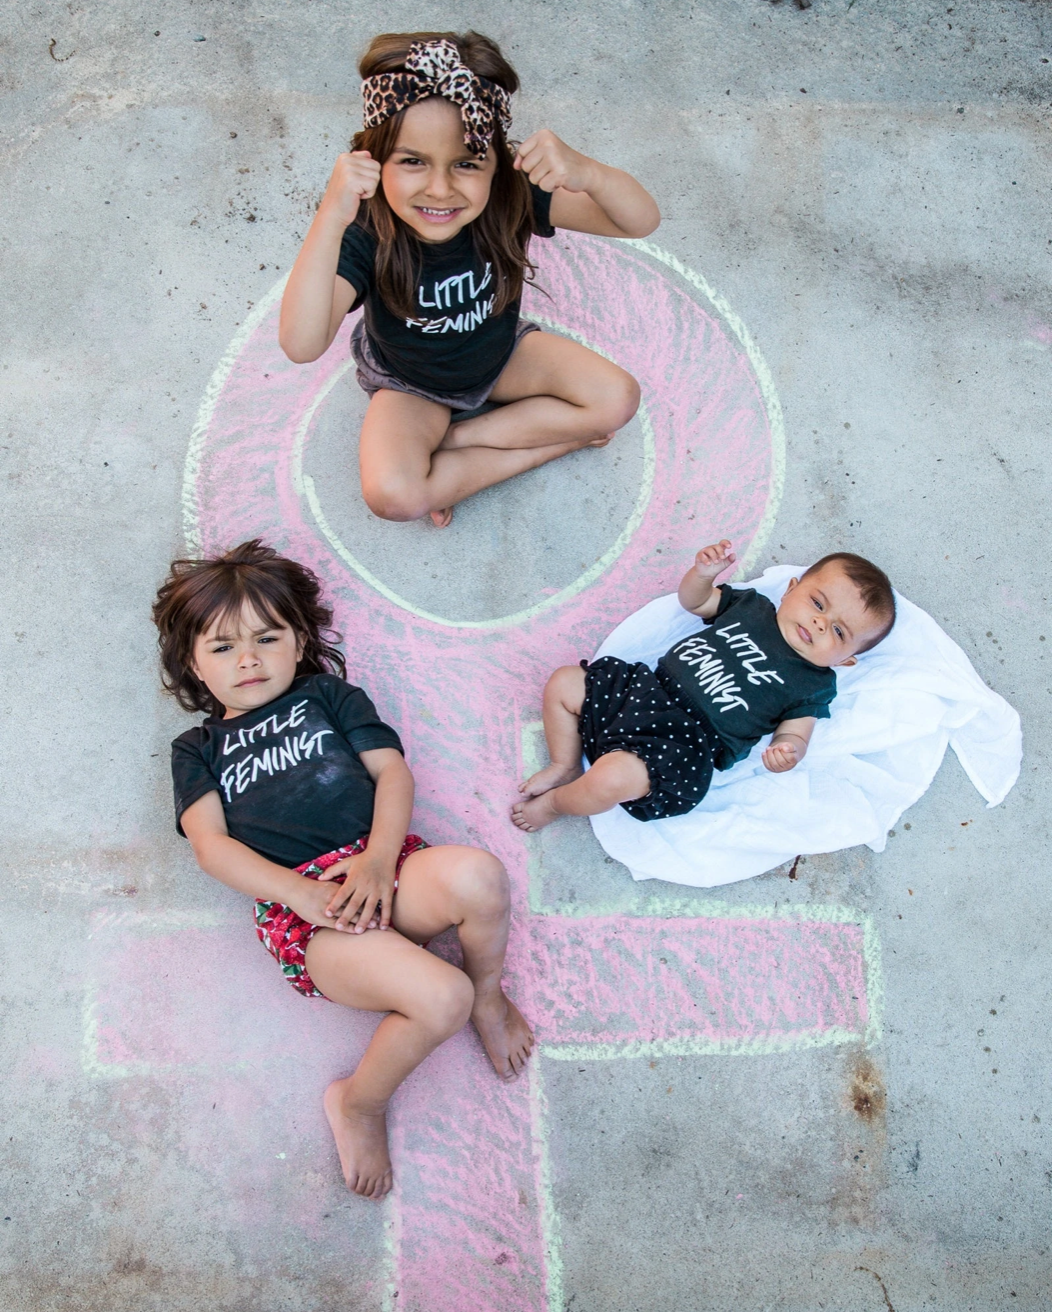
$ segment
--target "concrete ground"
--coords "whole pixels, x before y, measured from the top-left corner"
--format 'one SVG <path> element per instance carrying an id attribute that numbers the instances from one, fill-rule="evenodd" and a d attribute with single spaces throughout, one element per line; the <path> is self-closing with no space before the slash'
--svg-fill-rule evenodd
<path id="1" fill-rule="evenodd" d="M 523 1284 L 513 1305 L 588 1312 L 1047 1308 L 1052 1277 L 1049 988 L 1047 529 L 1052 247 L 1052 7 L 1040 0 L 817 0 L 804 12 L 790 0 L 469 4 L 136 3 L 9 3 L 3 25 L 3 430 L 3 828 L 7 865 L 0 1307 L 11 1312 L 224 1309 L 261 1312 L 449 1306 L 438 1274 L 433 1300 L 394 1300 L 389 1212 L 345 1196 L 317 1106 L 322 1086 L 369 1033 L 367 1021 L 330 1011 L 306 1006 L 278 991 L 238 897 L 201 876 L 172 826 L 166 744 L 188 721 L 158 690 L 148 603 L 171 558 L 183 549 L 180 495 L 188 436 L 209 378 L 241 323 L 290 266 L 336 152 L 358 124 L 356 56 L 376 30 L 474 26 L 502 41 L 524 81 L 515 116 L 521 134 L 542 125 L 645 181 L 665 215 L 654 241 L 708 278 L 746 323 L 772 370 L 788 431 L 785 497 L 758 564 L 808 560 L 839 544 L 878 559 L 904 593 L 933 613 L 1023 718 L 1027 749 L 1020 783 L 1002 806 L 988 812 L 952 757 L 880 856 L 855 848 L 727 889 L 721 905 L 830 904 L 872 917 L 883 958 L 884 1026 L 878 1042 L 772 1054 L 542 1063 L 547 1098 L 551 1201 L 559 1220 L 561 1278 L 542 1297 Z M 638 437 L 625 433 L 625 467 L 579 459 L 468 506 L 441 545 L 421 527 L 371 524 L 357 504 L 352 456 L 338 446 L 360 402 L 350 389 L 326 413 L 312 459 L 332 501 L 342 465 L 349 498 L 338 527 L 404 590 L 424 549 L 441 553 L 441 612 L 484 617 L 497 592 L 558 587 L 611 540 L 600 517 L 626 515 Z M 640 893 L 579 826 L 543 871 L 556 897 L 633 908 Z M 128 1033 L 109 1033 L 85 1000 L 111 972 L 126 972 Z M 568 514 L 562 483 L 573 471 L 599 509 L 592 517 Z M 150 956 L 156 925 L 186 930 L 184 954 Z M 206 1024 L 183 998 L 188 981 L 226 1003 Z M 470 567 L 511 549 L 516 568 L 481 578 Z M 136 1014 L 137 970 L 166 1007 Z"/>

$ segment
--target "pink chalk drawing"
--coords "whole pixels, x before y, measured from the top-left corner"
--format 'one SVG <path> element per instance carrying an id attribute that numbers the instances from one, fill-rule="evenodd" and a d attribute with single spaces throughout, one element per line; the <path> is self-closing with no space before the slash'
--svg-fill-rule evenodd
<path id="1" fill-rule="evenodd" d="M 348 386 L 346 328 L 327 355 L 309 367 L 289 365 L 277 345 L 278 286 L 235 337 L 206 392 L 187 456 L 184 508 L 188 550 L 215 549 L 258 535 L 310 565 L 325 582 L 347 641 L 349 678 L 362 683 L 402 735 L 419 785 L 415 827 L 433 841 L 479 841 L 498 855 L 510 871 L 516 906 L 506 976 L 540 1037 L 540 1053 L 525 1077 L 509 1088 L 495 1080 L 470 1032 L 445 1044 L 400 1090 L 391 1119 L 397 1182 L 389 1207 L 385 1309 L 438 1312 L 471 1306 L 483 1312 L 537 1312 L 562 1308 L 559 1220 L 553 1201 L 543 1082 L 546 1061 L 770 1052 L 873 1039 L 879 1019 L 875 935 L 865 917 L 841 907 L 733 907 L 696 895 L 655 897 L 636 915 L 545 905 L 539 839 L 520 834 L 506 818 L 515 783 L 532 763 L 541 690 L 553 667 L 588 656 L 619 620 L 673 586 L 696 547 L 724 534 L 744 548 L 743 571 L 755 560 L 778 508 L 783 458 L 781 416 L 771 379 L 743 324 L 698 275 L 646 241 L 618 244 L 563 233 L 536 248 L 540 277 L 552 300 L 527 290 L 524 313 L 605 353 L 636 375 L 643 393 L 644 472 L 636 505 L 612 547 L 571 585 L 541 592 L 535 603 L 514 614 L 471 621 L 444 619 L 408 602 L 368 570 L 331 527 L 304 464 L 316 415 L 335 386 Z M 124 1000 L 101 992 L 90 1005 L 85 1061 L 100 1076 L 194 1059 L 154 1027 L 136 1035 Z M 347 495 L 358 496 L 356 468 L 347 458 Z"/>

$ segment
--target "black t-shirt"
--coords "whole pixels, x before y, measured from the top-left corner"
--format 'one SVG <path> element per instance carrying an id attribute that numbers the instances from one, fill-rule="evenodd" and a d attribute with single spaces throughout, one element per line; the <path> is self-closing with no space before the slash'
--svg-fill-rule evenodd
<path id="1" fill-rule="evenodd" d="M 404 382 L 432 392 L 455 393 L 481 388 L 496 380 L 513 352 L 520 301 L 513 302 L 496 318 L 491 317 L 495 290 L 493 269 L 475 253 L 471 223 L 450 240 L 442 243 L 419 242 L 420 272 L 415 319 L 407 320 L 392 314 L 375 288 L 376 238 L 357 220 L 345 229 L 337 271 L 358 293 L 352 309 L 364 304 L 364 322 L 375 356 L 384 369 Z M 548 238 L 555 234 L 549 220 L 551 194 L 531 184 L 535 235 Z"/>
<path id="2" fill-rule="evenodd" d="M 661 683 L 710 723 L 724 746 L 716 767 L 723 771 L 746 756 L 754 745 L 784 720 L 804 717 L 829 718 L 829 705 L 837 693 L 834 671 L 810 664 L 786 643 L 777 626 L 775 605 L 754 590 L 722 586 L 717 615 L 705 623 L 708 627 L 674 645 L 661 659 L 656 672 Z"/>
<path id="3" fill-rule="evenodd" d="M 172 742 L 172 768 L 178 833 L 183 812 L 208 792 L 219 791 L 229 834 L 271 861 L 293 868 L 366 835 L 371 828 L 375 787 L 358 753 L 379 748 L 403 749 L 397 732 L 381 721 L 368 695 L 333 674 L 318 674 L 297 678 L 287 693 L 263 707 L 226 720 L 212 716 Z"/>

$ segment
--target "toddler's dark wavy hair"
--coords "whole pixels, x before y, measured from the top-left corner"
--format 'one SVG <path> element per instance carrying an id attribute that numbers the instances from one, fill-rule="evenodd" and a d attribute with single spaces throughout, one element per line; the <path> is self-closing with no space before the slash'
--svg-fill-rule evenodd
<path id="1" fill-rule="evenodd" d="M 497 124 L 490 147 L 496 163 L 488 204 L 470 226 L 476 253 L 483 262 L 490 262 L 494 275 L 495 299 L 491 314 L 496 317 L 521 295 L 524 280 L 532 280 L 535 269 L 527 254 L 533 227 L 533 207 L 527 176 L 513 167 L 514 150 Z M 377 240 L 376 281 L 379 294 L 389 309 L 400 318 L 416 317 L 416 288 L 422 259 L 420 240 L 391 209 L 380 186 L 373 197 L 360 203 L 363 225 Z M 450 32 L 387 33 L 375 37 L 358 64 L 362 79 L 383 73 L 403 71 L 412 43 L 446 40 L 456 45 L 463 63 L 477 75 L 496 83 L 512 94 L 519 89 L 519 78 L 494 41 L 471 30 L 461 35 Z M 354 134 L 351 150 L 366 150 L 382 166 L 393 153 L 406 111 L 401 110 L 378 125 Z"/>
<path id="2" fill-rule="evenodd" d="M 342 637 L 331 630 L 333 612 L 323 601 L 320 581 L 310 569 L 283 556 L 256 538 L 220 555 L 199 559 L 176 559 L 152 606 L 152 620 L 157 625 L 163 685 L 184 709 L 222 716 L 225 709 L 191 670 L 194 642 L 216 620 L 237 622 L 247 601 L 266 625 L 290 627 L 303 642 L 303 652 L 296 671 L 297 676 L 328 672 L 345 677 L 345 658 L 335 645 Z"/>

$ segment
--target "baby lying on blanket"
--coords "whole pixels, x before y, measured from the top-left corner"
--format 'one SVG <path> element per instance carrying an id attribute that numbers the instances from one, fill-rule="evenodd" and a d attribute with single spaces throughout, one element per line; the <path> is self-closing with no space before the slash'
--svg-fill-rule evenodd
<path id="1" fill-rule="evenodd" d="M 609 656 L 556 670 L 544 693 L 544 728 L 552 763 L 519 786 L 525 799 L 513 806 L 512 820 L 525 831 L 539 830 L 560 815 L 596 815 L 620 804 L 631 816 L 644 821 L 686 814 L 703 800 L 715 770 L 728 770 L 768 733 L 775 734 L 762 757 L 770 772 L 790 771 L 804 756 L 817 719 L 826 718 L 837 688 L 833 667 L 855 664 L 856 655 L 878 645 L 895 623 L 895 596 L 884 572 L 851 552 L 828 555 L 791 582 L 777 608 L 752 588 L 714 587 L 714 579 L 736 561 L 729 540 L 702 549 L 679 585 L 679 604 L 706 622 L 706 627 L 675 644 L 661 659 L 656 670 Z M 592 766 L 585 774 L 580 767 L 582 751 Z"/>

